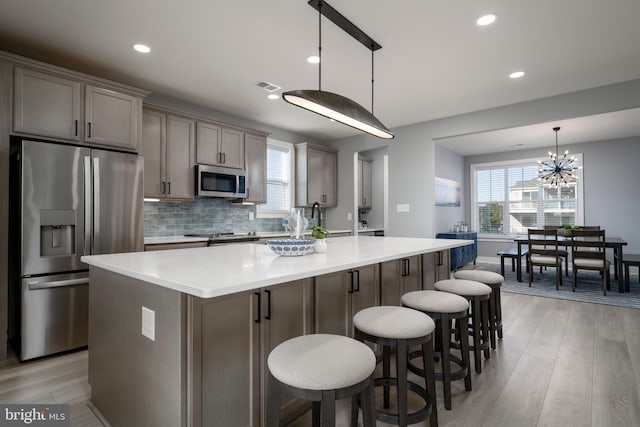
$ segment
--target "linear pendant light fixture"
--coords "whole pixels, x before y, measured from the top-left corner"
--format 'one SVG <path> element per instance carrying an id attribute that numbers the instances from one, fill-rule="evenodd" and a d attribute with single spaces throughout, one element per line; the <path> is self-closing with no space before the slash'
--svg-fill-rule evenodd
<path id="1" fill-rule="evenodd" d="M 322 0 L 311 0 L 307 3 L 319 11 L 319 79 L 318 90 L 295 90 L 284 92 L 281 97 L 287 102 L 370 134 L 380 138 L 391 139 L 395 137 L 373 114 L 374 85 L 373 70 L 373 56 L 375 51 L 382 47 L 326 2 Z M 371 67 L 372 73 L 371 100 L 372 104 L 371 112 L 352 100 L 336 93 L 321 90 L 321 68 L 322 64 L 321 55 L 322 51 L 321 42 L 321 25 L 323 15 L 366 47 L 371 50 Z"/>

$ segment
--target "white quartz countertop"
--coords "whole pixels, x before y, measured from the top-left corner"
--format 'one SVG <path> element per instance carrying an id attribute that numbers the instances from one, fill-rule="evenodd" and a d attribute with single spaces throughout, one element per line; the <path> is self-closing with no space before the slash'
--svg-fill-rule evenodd
<path id="1" fill-rule="evenodd" d="M 363 266 L 409 256 L 467 245 L 474 242 L 466 240 L 357 236 L 327 238 L 327 251 L 296 257 L 277 256 L 265 244 L 244 243 L 188 249 L 83 256 L 81 260 L 87 264 L 198 297 L 209 298 L 255 289 L 262 287 Z"/>

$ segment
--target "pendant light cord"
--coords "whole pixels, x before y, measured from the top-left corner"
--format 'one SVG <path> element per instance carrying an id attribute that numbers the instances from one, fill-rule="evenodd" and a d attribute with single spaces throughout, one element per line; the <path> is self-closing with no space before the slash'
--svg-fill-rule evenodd
<path id="1" fill-rule="evenodd" d="M 322 60 L 321 55 L 322 57 L 322 46 L 321 48 L 322 40 L 321 24 L 322 16 L 322 1 L 320 1 L 318 5 L 319 19 L 318 18 L 319 36 L 319 45 L 318 52 L 319 64 L 318 62 L 319 68 L 318 66 L 319 72 L 319 77 L 318 90 L 321 91 L 321 76 Z"/>
<path id="2" fill-rule="evenodd" d="M 372 47 L 371 52 L 371 113 L 373 116 L 374 112 L 374 51 Z"/>

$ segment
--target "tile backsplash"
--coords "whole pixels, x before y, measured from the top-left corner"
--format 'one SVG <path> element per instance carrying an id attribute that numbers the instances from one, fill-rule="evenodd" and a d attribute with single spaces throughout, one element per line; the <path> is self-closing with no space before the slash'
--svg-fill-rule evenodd
<path id="1" fill-rule="evenodd" d="M 171 236 L 202 232 L 233 232 L 240 233 L 258 231 L 284 231 L 281 218 L 265 218 L 249 220 L 249 213 L 253 212 L 255 218 L 256 206 L 233 204 L 229 200 L 214 198 L 203 198 L 188 202 L 144 202 L 144 233 L 145 237 Z"/>

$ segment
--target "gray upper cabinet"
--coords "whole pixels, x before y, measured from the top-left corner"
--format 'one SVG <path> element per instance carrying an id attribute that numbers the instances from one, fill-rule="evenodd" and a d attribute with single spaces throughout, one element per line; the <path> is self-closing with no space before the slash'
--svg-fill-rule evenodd
<path id="1" fill-rule="evenodd" d="M 90 143 L 116 147 L 123 149 L 137 151 L 138 118 L 140 103 L 140 98 L 107 89 L 86 85 L 85 90 L 85 109 L 86 135 L 85 140 Z"/>
<path id="2" fill-rule="evenodd" d="M 194 196 L 194 180 L 193 167 L 195 158 L 194 151 L 194 131 L 195 125 L 193 120 L 145 108 L 143 114 L 143 154 L 145 158 L 145 197 L 184 200 L 192 200 Z"/>
<path id="3" fill-rule="evenodd" d="M 107 146 L 137 152 L 139 135 L 139 119 L 141 112 L 141 98 L 104 88 L 94 86 L 53 74 L 16 67 L 14 77 L 14 115 L 13 128 L 14 132 Z M 84 87 L 84 97 L 81 95 Z"/>
<path id="4" fill-rule="evenodd" d="M 16 67 L 14 82 L 14 105 L 13 128 L 14 132 L 78 141 L 80 140 L 80 132 L 82 127 L 80 111 L 81 107 L 81 83 L 56 76 L 27 69 Z"/>
<path id="5" fill-rule="evenodd" d="M 311 206 L 314 202 L 318 202 L 325 207 L 335 207 L 337 204 L 337 152 L 327 147 L 313 145 L 306 143 L 295 145 L 296 157 L 296 206 Z"/>
<path id="6" fill-rule="evenodd" d="M 229 128 L 222 127 L 212 123 L 197 121 L 196 155 L 197 163 L 241 169 L 245 168 L 244 161 L 244 132 Z"/>
<path id="7" fill-rule="evenodd" d="M 359 208 L 371 208 L 372 204 L 372 164 L 369 160 L 359 159 L 358 163 L 359 191 Z"/>
<path id="8" fill-rule="evenodd" d="M 246 201 L 256 203 L 265 203 L 267 200 L 267 142 L 265 136 L 260 136 L 247 133 L 245 136 L 245 162 L 247 174 L 247 188 L 248 192 Z"/>

